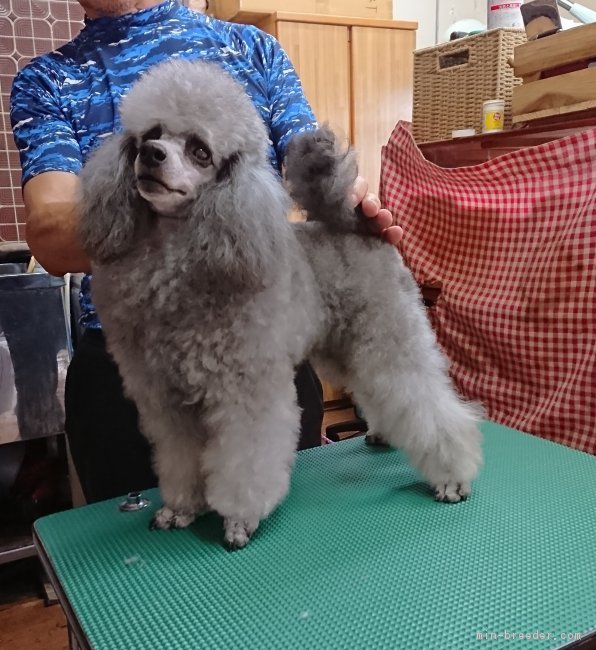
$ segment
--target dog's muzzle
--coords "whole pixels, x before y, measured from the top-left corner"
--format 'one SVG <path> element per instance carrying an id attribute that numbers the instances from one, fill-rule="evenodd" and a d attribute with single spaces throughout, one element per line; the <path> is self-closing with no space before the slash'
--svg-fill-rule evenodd
<path id="1" fill-rule="evenodd" d="M 167 153 L 164 147 L 160 144 L 156 142 L 144 142 L 139 149 L 139 154 L 140 162 L 146 167 L 151 168 L 159 166 L 167 160 Z"/>
<path id="2" fill-rule="evenodd" d="M 147 194 L 176 193 L 182 196 L 186 196 L 186 191 L 176 187 L 172 187 L 165 179 L 166 163 L 168 159 L 166 148 L 158 142 L 145 142 L 141 146 L 138 152 L 139 166 L 137 170 L 137 181 L 139 188 Z"/>

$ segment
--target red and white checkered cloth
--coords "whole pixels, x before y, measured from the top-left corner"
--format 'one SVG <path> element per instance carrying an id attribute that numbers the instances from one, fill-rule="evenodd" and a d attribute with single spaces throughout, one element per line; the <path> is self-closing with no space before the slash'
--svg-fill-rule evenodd
<path id="1" fill-rule="evenodd" d="M 381 200 L 395 214 L 405 233 L 400 252 L 420 284 L 443 284 L 437 304 L 428 311 L 439 340 L 452 362 L 452 375 L 463 396 L 483 402 L 490 420 L 596 454 L 596 131 L 588 131 L 539 146 L 518 150 L 477 166 L 445 170 L 425 160 L 406 125 L 398 124 L 382 154 Z"/>

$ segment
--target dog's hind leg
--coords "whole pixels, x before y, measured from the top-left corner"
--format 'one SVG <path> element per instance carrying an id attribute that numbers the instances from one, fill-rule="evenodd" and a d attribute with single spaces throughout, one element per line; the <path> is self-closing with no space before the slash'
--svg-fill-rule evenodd
<path id="1" fill-rule="evenodd" d="M 384 442 L 405 451 L 411 462 L 421 473 L 434 489 L 436 500 L 454 502 L 467 498 L 471 491 L 471 481 L 475 478 L 481 462 L 477 413 L 473 407 L 461 401 L 450 386 L 437 387 L 425 380 L 424 373 L 409 374 L 409 382 L 397 381 L 390 373 L 382 372 L 368 386 L 360 388 L 353 387 L 354 394 L 363 411 L 371 430 L 377 432 L 369 443 L 378 444 Z"/>
<path id="2" fill-rule="evenodd" d="M 371 432 L 378 434 L 380 439 L 406 452 L 409 458 L 435 490 L 435 497 L 441 501 L 457 502 L 470 494 L 470 485 L 481 464 L 480 436 L 478 426 L 480 416 L 478 408 L 460 400 L 449 378 L 446 361 L 439 349 L 425 313 L 416 296 L 401 295 L 403 305 L 393 296 L 384 312 L 368 313 L 365 321 L 357 325 L 350 324 L 346 340 L 350 341 L 344 360 L 349 369 L 347 385 L 362 410 Z M 393 314 L 392 303 L 396 307 Z"/>
<path id="3" fill-rule="evenodd" d="M 268 516 L 286 495 L 298 437 L 300 414 L 297 404 L 291 369 L 282 376 L 273 377 L 273 372 L 251 392 L 258 397 L 250 401 L 247 395 L 239 392 L 209 413 L 210 435 L 202 460 L 203 471 L 206 479 L 206 499 L 209 507 L 223 516 L 225 543 L 233 549 L 245 546 L 263 518 Z"/>

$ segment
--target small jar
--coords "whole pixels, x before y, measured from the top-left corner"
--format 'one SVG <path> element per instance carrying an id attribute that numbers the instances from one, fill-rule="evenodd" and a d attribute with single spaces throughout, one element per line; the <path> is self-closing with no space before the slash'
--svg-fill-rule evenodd
<path id="1" fill-rule="evenodd" d="M 503 130 L 504 126 L 504 112 L 505 104 L 504 100 L 490 100 L 483 103 L 483 133 L 499 132 Z"/>

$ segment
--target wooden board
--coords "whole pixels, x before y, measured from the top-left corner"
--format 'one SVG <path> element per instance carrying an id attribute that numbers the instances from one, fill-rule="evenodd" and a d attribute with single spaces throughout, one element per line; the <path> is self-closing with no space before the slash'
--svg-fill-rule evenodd
<path id="1" fill-rule="evenodd" d="M 538 123 L 534 123 L 526 127 L 505 131 L 479 135 L 467 138 L 451 139 L 418 145 L 425 158 L 436 165 L 447 168 L 454 168 L 481 164 L 498 156 L 527 147 L 533 147 L 591 129 L 596 129 L 596 109 L 589 114 L 575 114 L 568 117 L 551 118 L 547 124 L 542 120 Z"/>
<path id="2" fill-rule="evenodd" d="M 516 77 L 525 78 L 531 75 L 572 62 L 596 58 L 596 23 L 577 27 L 562 31 L 554 35 L 528 42 L 515 48 L 514 53 L 514 69 Z"/>
<path id="3" fill-rule="evenodd" d="M 517 123 L 523 121 L 582 110 L 596 105 L 596 67 L 582 70 L 521 85 L 514 89 L 512 104 L 513 123 Z"/>
<path id="4" fill-rule="evenodd" d="M 323 400 L 325 405 L 333 404 L 338 403 L 344 401 L 348 399 L 343 389 L 339 388 L 332 384 L 320 378 L 323 389 Z"/>
<path id="5" fill-rule="evenodd" d="M 215 17 L 225 20 L 236 20 L 236 16 L 242 12 L 265 15 L 279 10 L 291 12 L 336 15 L 384 19 L 391 19 L 393 14 L 393 0 L 215 0 L 213 10 Z"/>
<path id="6" fill-rule="evenodd" d="M 414 21 L 409 21 L 385 19 L 362 18 L 343 15 L 328 15 L 290 12 L 286 11 L 279 11 L 261 16 L 257 22 L 258 26 L 263 29 L 262 24 L 269 22 L 292 22 L 304 24 L 332 25 L 350 27 L 367 27 L 406 30 L 416 31 L 418 27 L 418 23 Z M 241 22 L 235 18 L 234 22 Z"/>
<path id="7" fill-rule="evenodd" d="M 353 144 L 359 155 L 359 172 L 368 180 L 370 192 L 378 193 L 381 167 L 381 149 L 387 142 L 397 122 L 401 120 L 412 121 L 413 66 L 403 64 L 412 60 L 412 53 L 415 47 L 415 31 L 362 27 L 354 27 L 351 32 L 352 108 L 352 126 Z"/>
<path id="8" fill-rule="evenodd" d="M 576 104 L 537 111 L 531 113 L 516 115 L 512 120 L 513 125 L 537 120 L 543 120 L 547 118 L 554 118 L 571 114 L 575 115 L 577 113 L 588 111 L 596 109 L 596 100 L 590 100 L 592 101 L 581 102 Z"/>
<path id="9" fill-rule="evenodd" d="M 278 21 L 276 35 L 293 64 L 300 79 L 306 96 L 319 122 L 328 122 L 333 129 L 347 141 L 350 136 L 350 80 L 349 39 L 348 28 L 343 26 Z"/>
<path id="10" fill-rule="evenodd" d="M 65 617 L 61 608 L 57 605 L 45 607 L 43 601 L 38 599 L 31 599 L 16 603 L 0 609 L 0 647 L 12 650 L 68 650 L 68 635 Z"/>

